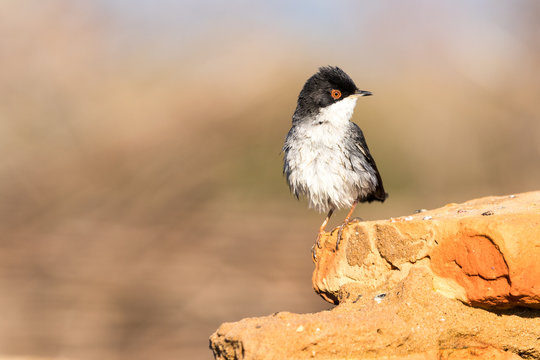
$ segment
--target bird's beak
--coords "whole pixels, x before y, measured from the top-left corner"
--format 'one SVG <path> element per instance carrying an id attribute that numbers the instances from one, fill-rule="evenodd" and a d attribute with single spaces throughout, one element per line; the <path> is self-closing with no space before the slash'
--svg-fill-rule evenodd
<path id="1" fill-rule="evenodd" d="M 356 90 L 354 94 L 353 95 L 358 97 L 363 96 L 371 96 L 372 94 L 372 92 L 363 90 Z"/>

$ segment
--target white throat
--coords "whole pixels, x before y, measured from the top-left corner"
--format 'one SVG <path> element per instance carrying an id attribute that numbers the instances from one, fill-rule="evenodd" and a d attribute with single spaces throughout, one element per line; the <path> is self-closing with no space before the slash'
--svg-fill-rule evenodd
<path id="1" fill-rule="evenodd" d="M 316 119 L 320 122 L 327 122 L 335 126 L 338 126 L 346 124 L 350 121 L 358 98 L 354 96 L 351 96 L 344 99 L 322 109 Z"/>

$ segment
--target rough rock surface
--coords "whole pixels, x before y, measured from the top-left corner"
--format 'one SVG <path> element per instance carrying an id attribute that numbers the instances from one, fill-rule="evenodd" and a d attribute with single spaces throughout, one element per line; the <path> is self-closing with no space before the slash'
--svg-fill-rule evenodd
<path id="1" fill-rule="evenodd" d="M 313 275 L 313 284 L 316 291 L 329 301 L 339 303 L 339 291 L 343 285 L 353 283 L 360 293 L 385 286 L 390 287 L 405 278 L 412 267 L 427 266 L 434 274 L 434 289 L 448 297 L 458 299 L 470 305 L 488 308 L 510 308 L 516 306 L 540 308 L 540 205 L 540 192 L 530 192 L 516 195 L 482 198 L 459 204 L 449 204 L 441 208 L 395 219 L 365 222 L 352 222 L 344 230 L 339 250 L 335 250 L 337 231 L 328 232 L 321 242 L 322 248 L 315 250 L 316 268 Z"/>
<path id="2" fill-rule="evenodd" d="M 313 314 L 278 313 L 264 317 L 245 319 L 235 323 L 225 323 L 210 337 L 210 345 L 217 359 L 493 359 L 540 359 L 540 265 L 536 263 L 540 256 L 540 191 L 512 196 L 483 198 L 397 219 L 349 224 L 344 231 L 339 250 L 335 249 L 337 231 L 330 232 L 322 239 L 321 248 L 315 251 L 316 268 L 313 275 L 313 284 L 317 292 L 327 300 L 338 305 L 331 310 Z"/>

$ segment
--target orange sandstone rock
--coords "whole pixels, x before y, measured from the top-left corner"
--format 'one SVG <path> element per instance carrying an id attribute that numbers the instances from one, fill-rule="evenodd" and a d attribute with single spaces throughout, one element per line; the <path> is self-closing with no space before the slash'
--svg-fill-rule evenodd
<path id="1" fill-rule="evenodd" d="M 381 360 L 540 359 L 540 192 L 531 192 L 513 196 L 487 197 L 395 219 L 365 222 L 352 222 L 344 229 L 340 247 L 336 250 L 336 229 L 321 237 L 321 247 L 314 251 L 315 268 L 312 281 L 316 292 L 328 301 L 339 305 L 331 310 L 313 314 L 280 313 L 223 324 L 210 338 L 210 345 L 216 359 L 376 359 Z"/>
<path id="2" fill-rule="evenodd" d="M 507 308 L 518 306 L 540 308 L 540 192 L 531 192 L 512 196 L 490 197 L 468 201 L 462 204 L 450 204 L 441 208 L 395 219 L 365 222 L 355 222 L 348 225 L 343 234 L 339 251 L 335 250 L 337 231 L 329 232 L 322 240 L 322 249 L 316 249 L 316 266 L 313 276 L 314 289 L 330 302 L 339 303 L 339 289 L 345 285 L 354 286 L 361 292 L 395 284 L 404 278 L 412 267 L 428 267 L 434 274 L 434 289 L 451 298 L 456 298 L 470 305 L 488 308 Z"/>
<path id="3" fill-rule="evenodd" d="M 312 314 L 277 313 L 269 316 L 245 319 L 235 323 L 224 323 L 210 338 L 210 346 L 218 360 L 284 359 L 391 359 L 395 360 L 438 359 L 519 359 L 518 353 L 530 359 L 540 359 L 540 313 L 533 309 L 524 309 L 496 312 L 470 307 L 454 299 L 450 299 L 434 291 L 429 285 L 434 281 L 428 268 L 415 268 L 410 271 L 408 276 L 385 293 L 367 292 L 359 296 L 342 289 L 340 305 L 331 310 Z"/>

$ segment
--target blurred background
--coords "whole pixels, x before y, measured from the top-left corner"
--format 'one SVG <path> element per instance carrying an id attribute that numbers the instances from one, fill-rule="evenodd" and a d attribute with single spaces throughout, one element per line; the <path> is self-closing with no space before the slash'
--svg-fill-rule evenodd
<path id="1" fill-rule="evenodd" d="M 340 65 L 360 86 L 376 95 L 359 101 L 353 118 L 363 129 L 391 197 L 383 204 L 361 205 L 354 215 L 367 219 L 394 217 L 475 197 L 516 193 L 540 189 L 540 4 L 535 0 L 434 2 L 425 0 L 401 1 L 178 1 L 164 0 L 28 1 L 2 0 L 0 10 L 0 355 L 84 359 L 212 359 L 207 338 L 221 323 L 280 311 L 311 312 L 331 308 L 311 290 L 311 248 L 323 217 L 292 197 L 281 173 L 281 149 L 303 82 L 323 65 Z M 332 227 L 345 217 L 343 212 L 334 215 Z"/>

